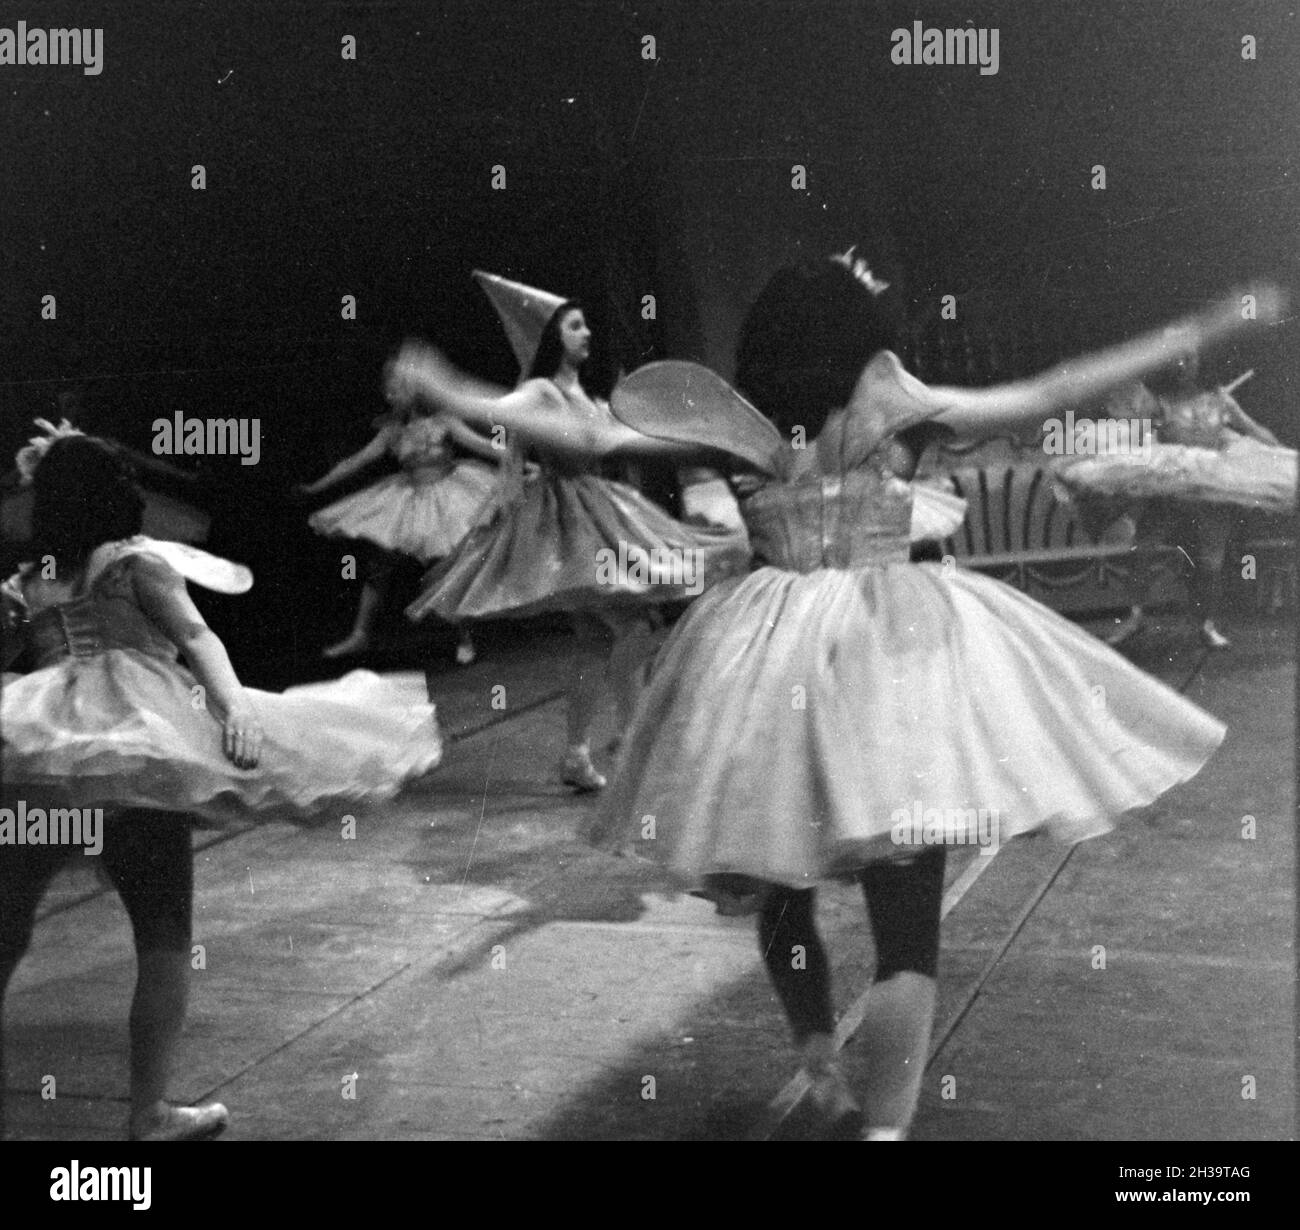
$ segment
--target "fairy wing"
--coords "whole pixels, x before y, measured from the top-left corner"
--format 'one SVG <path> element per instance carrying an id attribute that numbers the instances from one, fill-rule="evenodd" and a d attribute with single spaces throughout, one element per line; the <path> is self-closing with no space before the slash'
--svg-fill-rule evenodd
<path id="1" fill-rule="evenodd" d="M 186 579 L 214 592 L 233 595 L 247 593 L 253 586 L 253 575 L 248 568 L 190 545 L 177 542 L 152 539 L 144 536 L 138 536 L 124 545 L 124 553 L 149 554 L 162 558 Z"/>
<path id="2" fill-rule="evenodd" d="M 717 374 L 699 364 L 678 360 L 662 360 L 645 365 L 622 379 L 611 394 L 610 411 L 623 423 L 647 436 L 713 448 L 733 455 L 769 475 L 779 474 L 782 439 L 774 425 Z"/>

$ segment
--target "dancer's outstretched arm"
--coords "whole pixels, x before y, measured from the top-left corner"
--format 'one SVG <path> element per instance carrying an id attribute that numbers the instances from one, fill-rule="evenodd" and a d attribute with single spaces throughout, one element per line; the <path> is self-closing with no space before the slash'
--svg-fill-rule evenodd
<path id="1" fill-rule="evenodd" d="M 469 427 L 459 419 L 448 414 L 444 419 L 448 433 L 453 440 L 468 450 L 499 464 L 505 456 L 505 449 L 494 444 L 492 440 Z"/>
<path id="2" fill-rule="evenodd" d="M 387 393 L 398 400 L 417 395 L 487 433 L 498 427 L 517 434 L 526 442 L 585 457 L 606 457 L 614 454 L 657 458 L 683 463 L 707 455 L 699 446 L 649 437 L 614 420 L 580 421 L 567 411 L 562 395 L 550 380 L 532 379 L 510 392 L 472 378 L 455 368 L 439 351 L 420 342 L 408 341 L 388 368 Z"/>
<path id="3" fill-rule="evenodd" d="M 1196 350 L 1249 328 L 1274 323 L 1281 315 L 1285 299 L 1279 289 L 1266 284 L 1246 291 L 1254 297 L 1254 318 L 1243 317 L 1245 294 L 1230 296 L 1215 305 L 1164 328 L 1060 364 L 1036 377 L 981 389 L 965 389 L 943 386 L 930 388 L 930 395 L 949 406 L 934 420 L 950 427 L 960 436 L 977 437 L 1014 429 L 1095 400 L 1115 387 L 1165 368 L 1186 350 Z"/>
<path id="4" fill-rule="evenodd" d="M 384 436 L 379 433 L 365 447 L 341 461 L 319 479 L 312 483 L 301 485 L 300 490 L 307 495 L 314 495 L 346 479 L 384 456 L 387 446 Z"/>

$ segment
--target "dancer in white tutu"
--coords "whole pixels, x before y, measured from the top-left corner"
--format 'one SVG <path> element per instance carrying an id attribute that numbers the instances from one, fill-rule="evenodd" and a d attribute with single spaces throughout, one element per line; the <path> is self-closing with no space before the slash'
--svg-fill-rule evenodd
<path id="1" fill-rule="evenodd" d="M 1103 507 L 1114 513 L 1118 504 L 1126 504 L 1143 535 L 1182 546 L 1194 566 L 1190 588 L 1202 642 L 1211 649 L 1226 649 L 1231 643 L 1217 627 L 1219 595 L 1233 508 L 1247 508 L 1281 514 L 1295 513 L 1299 456 L 1246 414 L 1227 389 L 1201 389 L 1197 380 L 1198 356 L 1190 351 L 1179 356 L 1172 368 L 1151 381 L 1155 393 L 1140 385 L 1128 393 L 1130 417 L 1151 417 L 1157 438 L 1145 448 L 1059 462 L 1055 472 L 1063 485 L 1087 510 Z M 1139 603 L 1108 639 L 1113 646 L 1125 642 L 1141 628 L 1145 613 Z"/>
<path id="2" fill-rule="evenodd" d="M 170 1107 L 164 1097 L 185 1013 L 192 905 L 191 828 L 195 821 L 245 823 L 250 819 L 340 819 L 345 811 L 386 799 L 439 764 L 442 750 L 433 705 L 370 673 L 357 671 L 336 682 L 273 694 L 243 687 L 221 642 L 188 597 L 186 579 L 226 593 L 242 593 L 253 584 L 248 570 L 193 548 L 140 536 L 142 501 L 125 460 L 106 442 L 44 424 L 48 431 L 19 454 L 19 466 L 35 486 L 32 561 L 4 585 L 5 667 L 26 666 L 27 674 L 5 676 L 0 703 L 0 771 L 4 785 L 0 821 L 0 998 L 29 942 L 39 901 L 53 874 L 81 847 L 48 841 L 53 826 L 95 822 L 104 865 L 132 919 L 139 971 L 131 1014 L 131 1106 L 127 1133 L 135 1139 L 202 1139 L 222 1131 L 228 1118 L 223 1106 Z"/>
<path id="3" fill-rule="evenodd" d="M 730 451 L 743 486 L 740 501 L 758 566 L 749 575 L 715 584 L 689 608 L 661 651 L 633 719 L 594 836 L 602 848 L 642 854 L 728 913 L 758 909 L 761 951 L 799 1044 L 814 1102 L 840 1131 L 865 1119 L 866 1139 L 903 1139 L 914 1115 L 932 1027 L 945 844 L 975 842 L 991 824 L 998 841 L 1045 827 L 1068 842 L 1103 833 L 1120 813 L 1146 805 L 1202 768 L 1226 734 L 1222 724 L 1025 594 L 971 571 L 908 561 L 911 450 L 899 447 L 911 427 L 930 421 L 970 438 L 1028 426 L 1161 367 L 1178 353 L 1247 327 L 1235 298 L 1165 331 L 1061 365 L 1038 378 L 986 389 L 929 388 L 905 372 L 895 355 L 870 272 L 842 259 L 779 272 L 750 311 L 738 354 L 738 383 L 759 409 L 711 388 L 717 378 L 689 364 L 653 364 L 629 377 L 611 398 L 615 415 L 645 434 Z M 860 1031 L 868 1074 L 864 1109 L 836 1063 L 829 965 L 815 927 L 813 886 L 848 874 L 864 888 L 876 943 L 876 981 Z M 1261 291 L 1260 321 L 1275 318 L 1278 295 Z"/>
<path id="4" fill-rule="evenodd" d="M 363 559 L 364 579 L 353 627 L 346 637 L 322 651 L 328 659 L 362 654 L 370 647 L 373 628 L 391 581 L 394 555 L 409 556 L 425 566 L 450 554 L 470 530 L 493 511 L 497 468 L 505 453 L 449 414 L 430 415 L 414 405 L 396 408 L 375 422 L 379 430 L 367 446 L 340 462 L 317 481 L 299 487 L 303 495 L 313 495 L 335 486 L 390 453 L 402 469 L 311 514 L 308 525 L 320 535 L 364 542 L 370 546 Z M 457 662 L 467 666 L 476 656 L 473 640 L 464 624 L 458 624 Z M 491 461 L 492 465 L 456 454 L 454 444 Z"/>

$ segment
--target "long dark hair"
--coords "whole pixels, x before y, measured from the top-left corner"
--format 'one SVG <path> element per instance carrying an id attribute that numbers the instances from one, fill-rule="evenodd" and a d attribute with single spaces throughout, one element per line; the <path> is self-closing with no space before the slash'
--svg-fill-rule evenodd
<path id="1" fill-rule="evenodd" d="M 829 258 L 786 267 L 773 275 L 746 315 L 737 349 L 735 386 L 786 435 L 795 425 L 802 426 L 810 439 L 820 432 L 829 413 L 846 405 L 864 365 L 876 352 L 894 347 L 899 321 L 897 306 L 889 291 L 877 297 L 846 266 Z"/>
<path id="2" fill-rule="evenodd" d="M 549 319 L 541 335 L 535 357 L 527 374 L 529 379 L 540 377 L 545 378 L 553 377 L 558 370 L 564 353 L 560 332 L 560 327 L 565 314 L 575 310 L 584 311 L 582 304 L 576 300 L 567 300 L 558 307 Z"/>
<path id="3" fill-rule="evenodd" d="M 34 477 L 33 546 L 36 556 L 52 555 L 60 566 L 79 568 L 98 545 L 138 535 L 142 528 L 144 503 L 129 462 L 110 442 L 91 436 L 75 436 L 55 440 L 36 469 Z"/>

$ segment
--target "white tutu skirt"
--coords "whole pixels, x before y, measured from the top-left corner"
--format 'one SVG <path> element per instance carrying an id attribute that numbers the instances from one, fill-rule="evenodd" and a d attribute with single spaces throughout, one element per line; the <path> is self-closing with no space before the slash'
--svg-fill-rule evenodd
<path id="1" fill-rule="evenodd" d="M 17 798 L 33 805 L 175 810 L 219 824 L 231 821 L 339 819 L 349 808 L 390 799 L 407 782 L 428 773 L 441 761 L 442 747 L 433 704 L 372 673 L 357 670 L 334 682 L 290 689 L 281 694 L 245 689 L 265 731 L 260 763 L 253 769 L 238 769 L 223 753 L 223 727 L 201 703 L 195 679 L 179 666 L 134 650 L 113 649 L 85 658 L 70 658 L 26 675 L 5 677 L 0 706 L 0 761 L 7 807 Z"/>
<path id="2" fill-rule="evenodd" d="M 642 854 L 669 869 L 685 888 L 701 888 L 706 875 L 728 872 L 801 888 L 936 841 L 986 845 L 1046 827 L 1068 842 L 1103 833 L 1122 812 L 1147 804 L 1200 769 L 1226 734 L 1222 724 L 1070 623 L 1014 589 L 971 572 L 924 564 L 891 564 L 857 571 L 823 570 L 802 574 L 770 568 L 718 584 L 690 607 L 664 646 L 628 733 L 593 836 L 602 849 Z"/>
<path id="3" fill-rule="evenodd" d="M 492 513 L 497 477 L 494 467 L 470 460 L 459 462 L 447 471 L 404 470 L 316 511 L 307 521 L 313 530 L 324 536 L 367 541 L 427 564 L 449 554 L 471 529 Z"/>
<path id="4" fill-rule="evenodd" d="M 1173 444 L 1153 444 L 1149 457 L 1138 453 L 1092 457 L 1063 464 L 1056 469 L 1057 478 L 1074 494 L 1097 497 L 1161 498 L 1198 502 L 1223 503 L 1258 509 L 1266 512 L 1288 514 L 1296 512 L 1298 457 L 1296 450 L 1268 445 L 1240 435 L 1221 450 Z"/>

